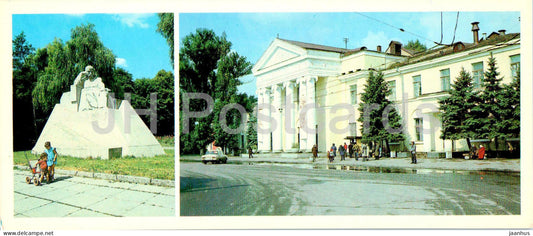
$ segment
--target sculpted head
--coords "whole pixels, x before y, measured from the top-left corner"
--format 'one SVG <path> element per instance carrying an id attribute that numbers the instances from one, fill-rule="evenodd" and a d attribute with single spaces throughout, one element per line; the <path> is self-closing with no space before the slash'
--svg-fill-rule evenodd
<path id="1" fill-rule="evenodd" d="M 85 72 L 87 72 L 88 76 L 88 77 L 90 80 L 94 80 L 95 77 L 96 79 L 96 75 L 93 67 L 89 65 L 87 67 L 86 65 Z"/>

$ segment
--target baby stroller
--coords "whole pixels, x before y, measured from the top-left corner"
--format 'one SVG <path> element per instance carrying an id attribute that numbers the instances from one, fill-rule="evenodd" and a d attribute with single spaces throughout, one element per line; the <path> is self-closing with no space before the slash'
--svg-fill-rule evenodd
<path id="1" fill-rule="evenodd" d="M 25 153 L 25 156 L 28 162 L 27 162 L 29 167 L 32 174 L 32 177 L 27 176 L 26 178 L 26 182 L 27 184 L 31 184 L 33 180 L 34 185 L 37 186 L 41 184 L 40 179 L 43 173 L 43 172 L 40 167 L 41 166 L 36 165 L 38 161 L 39 160 L 30 161 Z"/>

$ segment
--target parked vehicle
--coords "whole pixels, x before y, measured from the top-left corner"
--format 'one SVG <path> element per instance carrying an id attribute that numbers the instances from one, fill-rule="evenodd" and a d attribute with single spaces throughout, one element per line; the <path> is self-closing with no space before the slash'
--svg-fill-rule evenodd
<path id="1" fill-rule="evenodd" d="M 223 164 L 227 163 L 227 156 L 220 150 L 211 150 L 209 151 L 208 151 L 201 157 L 202 163 L 206 164 L 210 162 L 214 164 Z"/>

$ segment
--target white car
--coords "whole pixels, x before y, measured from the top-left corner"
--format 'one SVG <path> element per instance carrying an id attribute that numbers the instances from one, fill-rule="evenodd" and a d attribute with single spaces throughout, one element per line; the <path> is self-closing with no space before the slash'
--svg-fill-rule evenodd
<path id="1" fill-rule="evenodd" d="M 208 164 L 206 163 L 210 162 L 214 164 L 219 163 L 223 163 L 223 164 L 227 163 L 227 156 L 220 150 L 210 150 L 212 151 L 208 151 L 201 157 L 203 165 L 204 164 Z"/>

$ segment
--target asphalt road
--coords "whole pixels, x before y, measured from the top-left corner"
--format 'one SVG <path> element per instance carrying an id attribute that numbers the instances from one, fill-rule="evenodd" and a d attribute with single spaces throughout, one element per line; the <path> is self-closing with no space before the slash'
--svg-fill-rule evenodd
<path id="1" fill-rule="evenodd" d="M 30 171 L 14 170 L 14 217 L 75 217 L 144 216 L 175 216 L 175 189 L 171 187 L 166 187 L 110 181 L 99 179 L 56 175 L 56 181 L 49 184 L 44 184 L 37 186 L 25 183 L 25 176 L 31 176 Z"/>
<path id="2" fill-rule="evenodd" d="M 180 216 L 187 216 L 288 215 L 513 215 L 520 214 L 520 176 L 516 173 L 511 174 L 487 172 L 463 172 L 429 170 L 397 170 L 354 168 L 342 168 L 324 165 L 316 165 L 256 164 L 247 164 L 205 165 L 200 163 L 182 162 L 180 166 Z"/>

